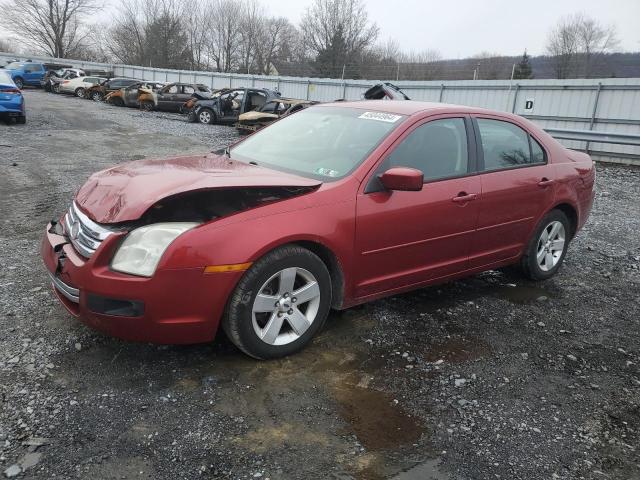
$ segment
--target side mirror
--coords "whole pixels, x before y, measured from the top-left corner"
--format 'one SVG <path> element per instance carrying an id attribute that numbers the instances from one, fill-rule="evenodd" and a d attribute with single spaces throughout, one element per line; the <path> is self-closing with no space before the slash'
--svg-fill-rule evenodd
<path id="1" fill-rule="evenodd" d="M 392 191 L 421 191 L 423 186 L 424 176 L 420 170 L 406 167 L 395 167 L 389 169 L 379 176 L 380 181 L 385 188 L 386 189 Z"/>

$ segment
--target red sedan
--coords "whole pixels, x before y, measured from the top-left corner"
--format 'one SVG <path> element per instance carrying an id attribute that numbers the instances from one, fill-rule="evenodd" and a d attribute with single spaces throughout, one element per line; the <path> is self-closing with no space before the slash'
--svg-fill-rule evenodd
<path id="1" fill-rule="evenodd" d="M 589 155 L 566 149 L 533 123 L 514 115 L 467 107 L 406 101 L 371 101 L 317 105 L 285 118 L 218 154 L 130 162 L 92 175 L 79 192 L 65 216 L 48 226 L 40 250 L 56 293 L 68 310 L 89 326 L 123 339 L 164 343 L 211 342 L 220 325 L 236 345 L 249 355 L 262 359 L 286 356 L 304 347 L 321 328 L 331 308 L 344 309 L 363 302 L 517 263 L 528 278 L 546 280 L 559 270 L 570 241 L 586 221 L 592 205 L 595 170 Z"/>

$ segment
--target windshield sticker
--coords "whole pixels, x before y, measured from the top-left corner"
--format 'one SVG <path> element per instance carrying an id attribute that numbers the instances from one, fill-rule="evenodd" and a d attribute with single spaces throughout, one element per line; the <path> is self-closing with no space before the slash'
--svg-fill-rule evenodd
<path id="1" fill-rule="evenodd" d="M 335 177 L 339 176 L 339 172 L 328 168 L 324 168 L 320 167 L 321 168 L 316 169 L 316 173 L 322 175 L 331 177 Z"/>
<path id="2" fill-rule="evenodd" d="M 375 120 L 390 123 L 394 123 L 399 120 L 402 116 L 387 113 L 379 112 L 366 112 L 357 118 Z"/>

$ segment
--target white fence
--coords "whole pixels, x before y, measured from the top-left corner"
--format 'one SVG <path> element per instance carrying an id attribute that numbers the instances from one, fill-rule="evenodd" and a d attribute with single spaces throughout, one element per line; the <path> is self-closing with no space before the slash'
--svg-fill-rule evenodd
<path id="1" fill-rule="evenodd" d="M 396 83 L 413 100 L 431 101 L 474 106 L 516 113 L 532 120 L 544 128 L 587 130 L 636 135 L 640 134 L 640 78 L 626 79 L 519 80 L 509 81 L 504 80 L 400 82 Z M 20 57 L 12 54 L 0 53 L 0 62 L 15 59 L 69 64 L 77 67 L 109 70 L 116 76 L 168 82 L 191 82 L 205 84 L 213 88 L 240 87 L 268 88 L 279 91 L 283 96 L 321 101 L 330 101 L 338 99 L 361 99 L 364 91 L 378 81 L 265 76 L 255 75 L 161 69 L 137 66 L 105 64 L 44 57 Z M 629 145 L 616 145 L 562 140 L 568 147 L 579 149 L 587 149 L 596 160 L 640 164 L 640 147 Z"/>

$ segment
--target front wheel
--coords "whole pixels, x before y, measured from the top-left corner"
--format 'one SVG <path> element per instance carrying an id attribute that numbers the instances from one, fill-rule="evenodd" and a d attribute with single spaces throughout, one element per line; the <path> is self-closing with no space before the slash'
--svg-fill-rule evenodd
<path id="1" fill-rule="evenodd" d="M 317 255 L 303 248 L 295 246 L 285 246 L 271 252 L 253 264 L 241 279 L 229 300 L 222 325 L 227 335 L 236 346 L 248 355 L 258 359 L 270 359 L 283 357 L 292 354 L 306 346 L 317 332 L 321 329 L 328 315 L 331 304 L 331 281 L 329 273 L 325 265 Z"/>
<path id="2" fill-rule="evenodd" d="M 197 113 L 197 118 L 200 123 L 207 124 L 212 124 L 214 123 L 216 118 L 214 112 L 211 110 L 207 108 L 203 108 Z"/>
<path id="3" fill-rule="evenodd" d="M 20 77 L 18 77 L 14 79 L 14 82 L 17 88 L 21 90 L 23 89 L 24 85 L 24 80 Z"/>
<path id="4" fill-rule="evenodd" d="M 154 107 L 154 103 L 151 101 L 144 101 L 140 103 L 140 108 L 145 111 L 153 111 Z"/>
<path id="5" fill-rule="evenodd" d="M 94 101 L 98 102 L 102 101 L 102 94 L 99 92 L 93 92 L 91 95 L 91 99 Z"/>
<path id="6" fill-rule="evenodd" d="M 566 254 L 572 232 L 570 223 L 566 215 L 559 210 L 551 210 L 539 223 L 528 245 L 527 250 L 521 260 L 521 266 L 525 275 L 532 280 L 545 280 L 555 275 L 560 268 Z"/>

